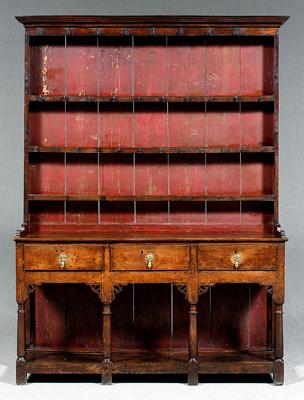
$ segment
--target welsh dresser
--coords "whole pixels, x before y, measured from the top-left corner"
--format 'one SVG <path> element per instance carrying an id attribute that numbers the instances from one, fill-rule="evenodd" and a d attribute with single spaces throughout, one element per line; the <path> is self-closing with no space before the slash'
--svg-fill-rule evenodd
<path id="1" fill-rule="evenodd" d="M 189 385 L 197 385 L 200 374 L 228 373 L 271 373 L 275 384 L 283 384 L 283 350 L 284 254 L 286 237 L 278 221 L 278 109 L 279 105 L 278 30 L 288 17 L 270 16 L 240 17 L 182 16 L 27 16 L 17 18 L 25 27 L 24 158 L 24 223 L 15 239 L 18 313 L 17 384 L 26 384 L 28 374 L 100 374 L 102 384 L 112 383 L 112 374 L 186 374 Z"/>

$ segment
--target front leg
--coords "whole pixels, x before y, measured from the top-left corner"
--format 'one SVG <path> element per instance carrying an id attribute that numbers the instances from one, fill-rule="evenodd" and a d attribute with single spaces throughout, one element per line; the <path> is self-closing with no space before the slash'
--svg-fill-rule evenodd
<path id="1" fill-rule="evenodd" d="M 18 302 L 18 306 L 17 337 L 17 350 L 16 373 L 16 385 L 26 384 L 27 380 L 27 372 L 25 354 L 25 346 L 26 342 L 25 331 L 26 333 L 25 326 L 25 302 Z"/>
<path id="2" fill-rule="evenodd" d="M 283 348 L 283 315 L 282 304 L 274 303 L 275 311 L 275 345 L 274 352 L 275 358 L 274 362 L 273 381 L 275 385 L 282 385 L 284 381 L 284 371 Z"/>
<path id="3" fill-rule="evenodd" d="M 198 361 L 198 350 L 197 327 L 197 304 L 190 304 L 189 309 L 189 350 L 188 373 L 188 385 L 197 385 L 198 383 L 199 366 Z"/>
<path id="4" fill-rule="evenodd" d="M 102 366 L 103 370 L 102 375 L 102 383 L 103 385 L 107 384 L 108 385 L 112 383 L 112 374 L 111 351 L 111 308 L 110 304 L 104 304 L 103 309 L 103 361 Z"/>

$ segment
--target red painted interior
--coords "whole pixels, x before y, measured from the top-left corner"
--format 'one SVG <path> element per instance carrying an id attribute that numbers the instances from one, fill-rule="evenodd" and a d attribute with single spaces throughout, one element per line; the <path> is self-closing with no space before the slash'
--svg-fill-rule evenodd
<path id="1" fill-rule="evenodd" d="M 31 37 L 30 44 L 30 63 L 29 90 L 31 94 L 56 95 L 64 95 L 65 91 L 65 41 L 64 37 L 50 37 L 41 36 L 37 37 Z"/>
<path id="2" fill-rule="evenodd" d="M 211 96 L 224 95 L 240 95 L 240 89 L 241 72 L 240 61 L 240 42 L 239 38 L 230 38 L 223 37 L 219 38 L 209 38 L 206 44 L 206 84 L 207 94 Z"/>
<path id="3" fill-rule="evenodd" d="M 31 153 L 29 157 L 29 194 L 96 196 L 95 200 L 29 201 L 29 225 L 33 232 L 93 232 L 192 232 L 269 231 L 274 217 L 274 203 L 270 201 L 230 201 L 154 200 L 153 196 L 257 196 L 274 194 L 274 155 L 253 153 L 201 154 L 71 154 Z M 81 37 L 31 37 L 29 90 L 32 95 L 62 96 L 215 96 L 264 95 L 273 94 L 273 39 L 264 37 L 255 38 L 195 37 Z M 113 102 L 31 102 L 29 117 L 29 146 L 66 147 L 146 148 L 173 147 L 182 148 L 188 147 L 213 148 L 275 146 L 273 104 L 246 102 L 223 103 L 149 102 Z M 198 324 L 200 349 L 265 347 L 267 343 L 266 330 L 266 290 L 255 285 L 219 285 L 200 296 Z M 35 342 L 37 346 L 94 348 L 101 349 L 101 312 L 97 297 L 87 286 L 59 285 L 51 290 L 47 284 L 36 289 Z M 170 349 L 170 285 L 160 285 L 157 289 L 143 285 L 135 285 L 133 322 L 133 287 L 128 284 L 113 303 L 112 312 L 113 348 Z M 186 350 L 188 345 L 188 305 L 183 295 L 173 287 L 173 348 Z M 97 196 L 118 196 L 117 201 L 98 201 Z M 147 201 L 133 200 L 132 195 L 152 197 Z M 131 196 L 120 201 L 119 196 Z M 226 298 L 225 305 L 219 300 Z"/>
<path id="4" fill-rule="evenodd" d="M 65 170 L 64 165 L 64 154 L 45 154 L 31 154 L 30 158 L 29 171 L 29 189 L 30 193 L 35 194 L 64 194 L 64 186 L 65 179 L 64 174 Z"/>
<path id="5" fill-rule="evenodd" d="M 66 51 L 66 91 L 67 95 L 79 96 L 88 95 L 98 95 L 97 54 L 97 37 L 68 37 Z M 74 68 L 76 64 L 78 68 Z"/>
<path id="6" fill-rule="evenodd" d="M 69 194 L 94 195 L 98 195 L 98 156 L 95 154 L 67 154 L 66 159 L 66 193 Z"/>
<path id="7" fill-rule="evenodd" d="M 242 38 L 240 42 L 241 88 L 241 94 L 247 94 L 264 95 L 273 93 L 273 70 L 274 54 L 273 37 L 263 38 L 262 42 L 260 38 L 251 37 L 246 38 Z"/>
<path id="8" fill-rule="evenodd" d="M 158 284 L 157 289 L 146 284 L 126 285 L 114 301 L 112 305 L 112 342 L 113 350 L 120 349 L 142 349 L 149 350 L 158 349 L 169 350 L 187 350 L 188 342 L 188 306 L 184 296 L 174 285 L 172 289 L 173 305 L 171 309 L 171 285 Z M 266 320 L 267 316 L 266 299 L 266 290 L 254 284 L 249 285 L 216 285 L 200 296 L 198 307 L 198 326 L 199 350 L 206 350 L 211 348 L 228 349 L 238 348 L 244 350 L 251 348 L 265 348 L 267 344 Z M 35 317 L 36 324 L 35 337 L 35 345 L 63 349 L 74 348 L 101 349 L 102 317 L 100 304 L 97 296 L 89 287 L 81 285 L 50 285 L 45 284 L 37 288 L 35 294 L 36 298 Z M 226 299 L 225 303 L 219 302 L 222 297 Z M 172 342 L 170 339 L 172 328 Z"/>
<path id="9" fill-rule="evenodd" d="M 268 146 L 274 145 L 273 128 L 274 130 L 273 109 L 273 105 L 264 104 L 260 103 L 242 103 L 241 106 L 241 146 L 258 146 L 263 145 Z"/>
<path id="10" fill-rule="evenodd" d="M 168 145 L 167 130 L 167 115 L 166 104 L 159 103 L 161 104 L 135 104 L 134 111 L 134 147 L 162 147 Z"/>
<path id="11" fill-rule="evenodd" d="M 102 338 L 101 335 L 102 317 L 100 303 L 96 294 L 92 292 L 90 288 L 84 285 L 50 285 L 46 284 L 38 287 L 35 292 L 36 299 L 35 316 L 36 327 L 35 332 L 35 344 L 37 347 L 44 346 L 55 348 L 62 350 L 70 348 L 84 348 L 85 345 L 89 348 L 101 349 Z"/>
<path id="12" fill-rule="evenodd" d="M 206 181 L 206 190 L 207 194 L 212 195 L 240 195 L 240 172 L 241 168 L 240 163 L 240 154 L 207 154 Z"/>
<path id="13" fill-rule="evenodd" d="M 117 148 L 132 147 L 133 139 L 133 108 L 132 103 L 99 103 L 99 122 L 100 142 L 100 146 L 103 147 Z"/>
<path id="14" fill-rule="evenodd" d="M 179 95 L 183 96 L 198 95 L 204 95 L 206 91 L 205 86 L 205 80 L 206 68 L 205 63 L 206 55 L 205 38 L 195 37 L 181 38 L 169 37 L 167 41 L 167 54 L 168 76 L 168 95 L 178 96 Z"/>
<path id="15" fill-rule="evenodd" d="M 71 147 L 98 147 L 98 119 L 97 108 L 96 104 L 86 103 L 82 104 L 76 103 L 68 103 L 66 107 L 66 146 Z"/>
<path id="16" fill-rule="evenodd" d="M 217 147 L 234 146 L 236 147 L 241 145 L 241 120 L 240 107 L 238 103 L 224 104 L 220 103 L 216 104 L 207 104 L 206 121 L 206 145 Z"/>
<path id="17" fill-rule="evenodd" d="M 66 222 L 72 224 L 98 224 L 98 202 L 90 202 L 90 207 L 87 206 L 87 202 L 74 201 L 72 202 L 67 202 L 66 207 Z"/>
<path id="18" fill-rule="evenodd" d="M 184 103 L 170 103 L 168 106 L 168 144 L 173 147 L 203 147 L 205 144 L 205 126 L 206 122 L 205 107 L 205 103 L 194 103 L 190 104 Z"/>
<path id="19" fill-rule="evenodd" d="M 163 154 L 159 155 L 150 154 L 146 155 L 138 154 L 140 155 L 136 155 L 135 168 L 135 194 L 140 195 L 147 196 L 168 195 L 168 165 L 167 156 Z"/>
<path id="20" fill-rule="evenodd" d="M 132 95 L 132 42 L 131 38 L 100 37 L 98 40 L 98 69 L 99 91 L 99 95 L 116 96 L 123 95 L 124 96 Z"/>
<path id="21" fill-rule="evenodd" d="M 205 195 L 205 154 L 185 154 L 187 155 L 172 154 L 169 158 L 169 191 L 171 195 Z"/>
<path id="22" fill-rule="evenodd" d="M 134 206 L 133 202 L 128 202 L 124 201 L 124 202 L 117 201 L 115 202 L 101 202 L 100 209 L 100 222 L 106 224 L 129 224 L 134 222 Z M 114 228 L 110 227 L 110 229 L 111 230 Z"/>
<path id="23" fill-rule="evenodd" d="M 65 105 L 62 103 L 34 103 L 30 104 L 29 115 L 29 144 L 35 146 L 65 146 Z"/>
<path id="24" fill-rule="evenodd" d="M 104 154 L 100 156 L 100 194 L 105 195 L 134 195 L 134 175 L 133 154 L 123 154 L 118 156 L 110 154 Z"/>
<path id="25" fill-rule="evenodd" d="M 192 96 L 197 95 L 252 95 L 273 94 L 273 42 L 272 38 L 178 37 L 133 37 L 84 37 L 30 38 L 30 93 L 53 95 L 105 95 L 109 96 L 152 95 Z M 86 103 L 34 103 L 30 104 L 29 127 L 29 144 L 33 146 L 102 147 L 118 148 L 141 147 L 243 147 L 273 146 L 273 104 L 263 103 Z M 136 154 L 75 154 L 31 154 L 29 166 L 30 194 L 54 194 L 136 196 L 247 195 L 255 196 L 273 194 L 274 176 L 274 158 L 272 154 L 196 154 Z M 202 230 L 213 224 L 215 229 L 219 224 L 238 228 L 242 225 L 266 225 L 271 221 L 273 206 L 265 203 L 262 207 L 255 207 L 253 202 L 242 202 L 242 206 L 211 202 L 153 202 L 153 197 L 150 203 L 118 202 L 88 202 L 60 203 L 42 202 L 30 216 L 34 229 L 56 229 L 54 224 L 61 223 L 61 229 L 69 231 L 69 224 L 78 225 L 80 229 L 88 223 L 95 223 L 97 231 L 105 229 L 107 224 L 119 223 L 141 225 L 154 223 L 166 225 L 167 229 L 177 224 L 201 225 Z"/>
<path id="26" fill-rule="evenodd" d="M 165 37 L 147 37 L 143 38 L 139 37 L 134 37 L 134 95 L 138 96 L 166 95 L 168 83 L 167 80 L 167 61 L 166 42 Z"/>

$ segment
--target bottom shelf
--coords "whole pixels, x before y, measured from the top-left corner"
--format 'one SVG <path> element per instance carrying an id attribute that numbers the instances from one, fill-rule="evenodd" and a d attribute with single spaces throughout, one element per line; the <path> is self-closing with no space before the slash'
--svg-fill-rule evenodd
<path id="1" fill-rule="evenodd" d="M 188 353 L 185 351 L 178 351 L 171 353 L 162 351 L 160 352 L 143 352 L 136 351 L 132 352 L 113 352 L 111 370 L 113 374 L 154 374 L 161 373 L 174 374 L 172 373 L 185 374 L 188 372 Z M 235 373 L 239 374 L 252 373 L 259 374 L 272 373 L 274 356 L 272 350 L 256 351 L 255 352 L 235 351 L 199 352 L 199 374 L 208 374 Z M 102 355 L 99 353 L 91 353 L 85 352 L 81 353 L 45 352 L 32 350 L 28 352 L 27 372 L 39 374 L 103 374 Z"/>

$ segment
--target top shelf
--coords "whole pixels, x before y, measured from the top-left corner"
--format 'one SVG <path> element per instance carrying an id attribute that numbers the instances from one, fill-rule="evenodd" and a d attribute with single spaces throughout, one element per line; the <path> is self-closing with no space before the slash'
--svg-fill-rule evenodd
<path id="1" fill-rule="evenodd" d="M 275 95 L 255 96 L 53 96 L 33 95 L 29 95 L 27 100 L 34 102 L 139 102 L 180 102 L 184 103 L 199 102 L 209 103 L 214 102 L 236 102 L 234 103 L 243 102 L 273 102 L 275 98 Z"/>

